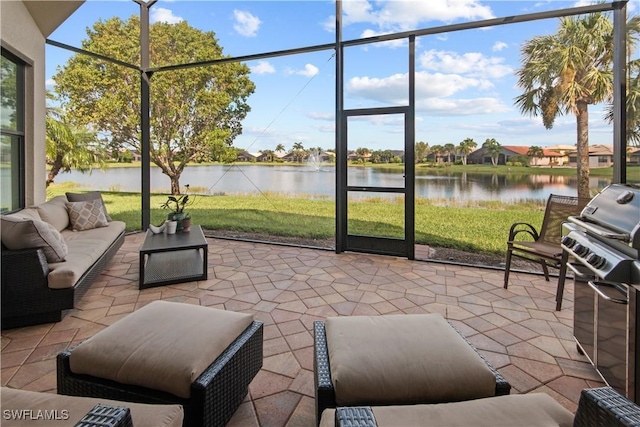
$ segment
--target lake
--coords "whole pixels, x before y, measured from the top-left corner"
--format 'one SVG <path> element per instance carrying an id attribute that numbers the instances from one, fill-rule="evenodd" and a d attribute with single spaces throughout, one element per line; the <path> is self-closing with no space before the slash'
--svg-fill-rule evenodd
<path id="1" fill-rule="evenodd" d="M 187 185 L 208 190 L 207 194 L 256 194 L 268 192 L 331 198 L 335 198 L 335 168 L 331 166 L 316 167 L 280 165 L 276 166 L 254 165 L 226 166 L 220 165 L 188 166 L 183 173 L 180 182 L 181 186 Z M 510 175 L 459 173 L 450 173 L 435 171 L 417 171 L 415 183 L 416 197 L 450 199 L 465 201 L 480 200 L 492 200 L 511 202 L 526 199 L 537 199 L 546 200 L 550 194 L 576 195 L 576 177 L 556 176 L 539 174 L 533 175 Z M 61 173 L 55 179 L 55 183 L 74 182 L 87 189 L 107 191 L 141 192 L 141 173 L 139 168 L 110 168 L 105 171 L 94 170 L 92 174 L 86 174 L 76 171 Z M 404 180 L 402 171 L 397 169 L 349 167 L 348 185 L 357 186 L 393 187 L 402 186 Z M 168 193 L 170 186 L 169 179 L 156 167 L 151 167 L 151 188 L 153 193 Z M 591 177 L 590 188 L 601 188 L 611 183 L 611 178 Z M 355 197 L 364 193 L 352 193 Z M 384 196 L 385 192 L 374 194 Z"/>

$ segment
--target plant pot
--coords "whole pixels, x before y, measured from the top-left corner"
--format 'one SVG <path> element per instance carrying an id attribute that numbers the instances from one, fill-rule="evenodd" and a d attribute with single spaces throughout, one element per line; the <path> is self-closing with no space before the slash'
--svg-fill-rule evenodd
<path id="1" fill-rule="evenodd" d="M 177 221 L 171 220 L 173 221 L 167 221 L 166 224 L 165 230 L 166 234 L 174 234 L 176 233 L 177 225 Z"/>
<path id="2" fill-rule="evenodd" d="M 168 214 L 168 218 L 169 220 L 173 220 L 177 222 L 177 227 L 176 231 L 182 231 L 183 227 L 183 221 L 186 215 L 184 212 L 176 213 L 177 212 L 172 212 Z"/>
<path id="3" fill-rule="evenodd" d="M 191 223 L 191 218 L 184 218 L 182 221 L 183 228 L 182 229 L 183 232 L 188 232 L 190 231 Z"/>

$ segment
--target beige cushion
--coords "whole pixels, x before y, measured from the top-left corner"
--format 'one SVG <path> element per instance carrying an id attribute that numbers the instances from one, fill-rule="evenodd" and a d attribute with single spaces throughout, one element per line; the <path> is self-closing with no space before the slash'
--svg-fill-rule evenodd
<path id="1" fill-rule="evenodd" d="M 440 314 L 425 314 L 421 315 L 400 315 L 333 317 L 326 320 L 326 333 L 331 375 L 338 405 L 342 406 L 390 404 L 447 402 L 494 396 L 496 384 L 494 374 L 480 357 Z"/>
<path id="2" fill-rule="evenodd" d="M 168 392 L 180 397 L 189 398 L 191 385 L 254 320 L 251 314 L 233 312 L 188 304 L 163 301 L 154 301 L 101 331 L 78 346 L 70 355 L 70 367 L 72 372 L 111 380 L 124 384 L 136 385 Z"/>
<path id="3" fill-rule="evenodd" d="M 98 190 L 85 193 L 75 193 L 67 192 L 65 193 L 66 197 L 69 202 L 76 202 L 93 200 L 98 199 L 102 202 L 103 208 L 108 222 L 112 221 L 112 219 L 109 215 L 106 208 L 106 204 L 105 204 L 101 194 Z"/>
<path id="4" fill-rule="evenodd" d="M 68 246 L 68 254 L 65 262 L 57 263 L 49 263 L 50 271 L 48 277 L 48 286 L 53 289 L 57 289 L 73 287 L 82 276 L 104 253 L 115 240 L 125 229 L 126 223 L 119 221 L 111 221 L 107 227 L 93 229 L 77 232 L 68 229 L 62 231 L 62 235 Z"/>
<path id="5" fill-rule="evenodd" d="M 134 403 L 97 398 L 68 396 L 46 393 L 19 390 L 3 387 L 0 392 L 3 413 L 2 422 L 2 427 L 63 427 L 72 427 L 97 404 L 130 408 L 133 424 L 137 427 L 181 427 L 183 422 L 183 408 L 179 405 L 157 405 Z M 32 417 L 28 420 L 19 420 L 14 417 L 7 417 L 5 411 L 10 411 L 8 414 L 30 410 Z M 54 415 L 54 419 L 44 419 L 44 413 Z M 35 419 L 39 413 L 43 419 Z"/>
<path id="6" fill-rule="evenodd" d="M 2 216 L 1 221 L 1 229 L 2 243 L 9 249 L 16 250 L 30 248 L 42 248 L 48 262 L 59 262 L 64 261 L 68 253 L 68 248 L 66 243 L 59 232 L 50 224 L 43 221 L 22 217 L 18 214 Z"/>
<path id="7" fill-rule="evenodd" d="M 108 223 L 101 199 L 95 199 L 93 200 L 78 202 L 67 202 L 66 204 L 71 228 L 75 231 L 82 231 L 102 227 L 106 227 Z"/>
<path id="8" fill-rule="evenodd" d="M 378 427 L 413 427 L 417 426 L 466 427 L 470 426 L 479 427 L 549 427 L 553 426 L 572 427 L 574 415 L 545 393 L 534 393 L 523 395 L 510 395 L 460 402 L 423 405 L 416 405 L 377 407 L 372 408 Z M 328 409 L 323 412 L 320 427 L 334 427 L 335 410 Z"/>
<path id="9" fill-rule="evenodd" d="M 54 226 L 58 232 L 66 229 L 69 225 L 69 218 L 65 204 L 66 204 L 67 200 L 65 196 L 57 196 L 35 207 L 37 210 L 42 220 Z"/>

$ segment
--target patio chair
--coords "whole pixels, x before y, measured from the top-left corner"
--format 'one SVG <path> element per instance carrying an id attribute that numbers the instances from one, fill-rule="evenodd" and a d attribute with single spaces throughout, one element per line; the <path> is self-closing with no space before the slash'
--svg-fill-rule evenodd
<path id="1" fill-rule="evenodd" d="M 562 250 L 560 243 L 562 235 L 562 223 L 566 221 L 569 216 L 578 216 L 590 199 L 551 194 L 548 199 L 545 210 L 543 221 L 539 231 L 533 225 L 523 222 L 517 222 L 511 225 L 508 236 L 504 280 L 504 289 L 508 288 L 512 257 L 515 256 L 539 263 L 542 267 L 546 281 L 549 281 L 549 267 L 559 268 L 559 274 L 556 298 L 556 311 L 561 310 L 568 254 Z"/>

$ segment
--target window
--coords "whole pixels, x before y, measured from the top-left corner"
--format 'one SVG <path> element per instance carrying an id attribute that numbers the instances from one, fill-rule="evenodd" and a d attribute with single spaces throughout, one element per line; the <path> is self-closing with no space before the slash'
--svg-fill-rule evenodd
<path id="1" fill-rule="evenodd" d="M 24 63 L 3 48 L 1 52 L 0 77 L 1 94 L 0 115 L 0 212 L 5 213 L 24 207 L 24 184 L 25 180 L 24 169 L 24 100 L 25 96 L 24 85 Z"/>

